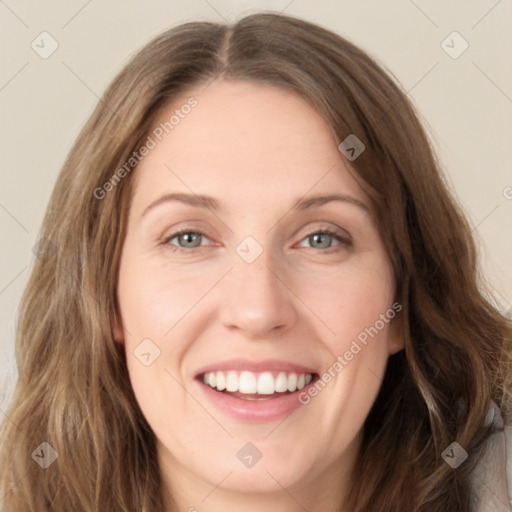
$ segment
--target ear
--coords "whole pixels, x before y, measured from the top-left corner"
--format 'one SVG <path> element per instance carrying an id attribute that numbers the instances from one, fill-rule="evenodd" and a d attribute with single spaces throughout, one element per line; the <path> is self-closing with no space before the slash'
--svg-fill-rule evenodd
<path id="1" fill-rule="evenodd" d="M 111 328 L 114 340 L 118 343 L 123 344 L 124 344 L 124 332 L 123 328 L 122 323 L 118 318 L 117 314 L 115 313 L 114 312 L 114 317 L 111 321 Z"/>
<path id="2" fill-rule="evenodd" d="M 405 345 L 404 325 L 403 314 L 403 309 L 400 304 L 400 310 L 397 311 L 394 317 L 390 320 L 389 327 L 389 338 L 388 347 L 389 355 L 392 355 L 404 349 Z"/>

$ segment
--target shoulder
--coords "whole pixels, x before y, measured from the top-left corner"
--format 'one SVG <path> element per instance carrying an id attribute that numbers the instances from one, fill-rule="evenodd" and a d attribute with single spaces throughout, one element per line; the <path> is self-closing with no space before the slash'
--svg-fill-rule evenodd
<path id="1" fill-rule="evenodd" d="M 497 431 L 489 437 L 481 460 L 472 473 L 472 481 L 478 501 L 476 512 L 485 512 L 490 511 L 507 512 L 512 510 L 512 425 L 505 425 L 498 406 L 493 402 L 489 411 L 488 423 L 492 423 L 497 427 Z"/>
<path id="2" fill-rule="evenodd" d="M 506 449 L 506 456 L 507 460 L 506 465 L 509 505 L 512 510 L 512 424 L 510 425 L 506 425 L 504 429 L 505 433 Z"/>

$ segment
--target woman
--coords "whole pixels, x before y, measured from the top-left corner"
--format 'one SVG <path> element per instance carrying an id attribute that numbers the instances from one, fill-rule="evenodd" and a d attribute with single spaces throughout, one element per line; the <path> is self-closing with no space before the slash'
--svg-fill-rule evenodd
<path id="1" fill-rule="evenodd" d="M 232 26 L 191 22 L 163 33 L 137 53 L 110 85 L 72 149 L 58 179 L 43 223 L 36 263 L 22 301 L 16 347 L 20 376 L 2 431 L 1 470 L 5 511 L 87 511 L 262 510 L 397 511 L 485 510 L 509 507 L 503 422 L 511 422 L 511 323 L 485 299 L 477 277 L 475 248 L 467 221 L 447 190 L 427 138 L 407 97 L 369 56 L 344 39 L 317 26 L 292 17 L 263 13 L 245 17 Z"/>

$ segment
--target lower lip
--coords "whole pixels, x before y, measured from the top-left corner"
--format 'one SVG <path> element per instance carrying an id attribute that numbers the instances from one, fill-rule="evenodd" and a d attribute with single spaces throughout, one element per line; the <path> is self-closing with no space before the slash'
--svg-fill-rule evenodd
<path id="1" fill-rule="evenodd" d="M 222 412 L 226 415 L 241 421 L 254 422 L 263 422 L 277 420 L 285 417 L 289 415 L 298 408 L 302 406 L 298 398 L 300 393 L 307 392 L 308 388 L 316 382 L 316 375 L 310 384 L 298 391 L 273 398 L 264 399 L 248 400 L 237 398 L 224 392 L 220 392 L 215 390 L 198 379 L 197 382 L 205 396 Z"/>

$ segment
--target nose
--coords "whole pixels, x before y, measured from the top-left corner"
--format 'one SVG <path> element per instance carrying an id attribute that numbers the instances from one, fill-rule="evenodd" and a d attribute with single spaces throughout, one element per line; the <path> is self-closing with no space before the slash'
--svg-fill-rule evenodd
<path id="1" fill-rule="evenodd" d="M 297 318 L 296 299 L 291 289 L 286 275 L 274 265 L 268 250 L 263 252 L 253 263 L 248 263 L 235 254 L 234 267 L 225 280 L 223 294 L 220 317 L 221 321 L 226 328 L 233 330 L 237 329 L 241 331 L 245 337 L 252 339 L 266 339 L 277 334 L 281 334 L 293 326 Z"/>

